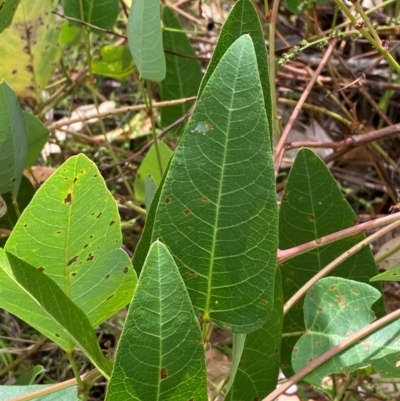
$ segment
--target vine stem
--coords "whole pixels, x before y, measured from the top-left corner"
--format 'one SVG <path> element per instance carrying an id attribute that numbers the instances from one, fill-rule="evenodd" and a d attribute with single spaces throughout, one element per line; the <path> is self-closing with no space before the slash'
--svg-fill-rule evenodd
<path id="1" fill-rule="evenodd" d="M 400 309 L 399 309 L 391 313 L 372 323 L 348 338 L 318 357 L 290 378 L 284 383 L 262 400 L 263 401 L 272 401 L 288 389 L 324 363 L 336 355 L 348 348 L 355 343 L 378 329 L 395 320 L 400 318 Z"/>
<path id="2" fill-rule="evenodd" d="M 360 242 L 338 257 L 324 268 L 318 272 L 315 276 L 299 289 L 289 300 L 284 307 L 284 315 L 286 315 L 291 308 L 296 304 L 317 281 L 324 277 L 340 264 L 359 251 L 369 245 L 375 240 L 396 228 L 400 226 L 400 220 L 394 222 L 386 227 L 373 234 L 367 238 Z"/>

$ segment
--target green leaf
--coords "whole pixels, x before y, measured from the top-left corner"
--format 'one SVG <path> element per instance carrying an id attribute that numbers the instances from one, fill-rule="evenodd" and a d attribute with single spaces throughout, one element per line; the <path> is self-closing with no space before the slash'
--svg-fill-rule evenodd
<path id="1" fill-rule="evenodd" d="M 73 25 L 71 22 L 65 21 L 64 22 L 61 29 L 60 36 L 60 43 L 65 46 L 74 46 L 78 45 L 81 41 L 82 35 L 83 33 L 82 26 L 78 25 Z"/>
<path id="2" fill-rule="evenodd" d="M 32 114 L 23 111 L 27 130 L 28 140 L 28 148 L 27 155 L 25 163 L 25 168 L 28 169 L 34 165 L 41 153 L 43 149 L 49 138 L 50 132 L 46 126 L 37 118 Z"/>
<path id="3" fill-rule="evenodd" d="M 3 0 L 0 11 L 0 33 L 4 31 L 12 22 L 15 12 L 18 6 L 20 0 Z"/>
<path id="4" fill-rule="evenodd" d="M 198 96 L 200 96 L 209 80 L 224 54 L 233 43 L 244 34 L 249 34 L 252 39 L 256 53 L 258 70 L 263 92 L 264 102 L 268 120 L 268 126 L 271 127 L 269 131 L 272 144 L 272 103 L 270 85 L 269 71 L 267 54 L 264 36 L 257 12 L 253 5 L 251 0 L 238 0 L 235 4 L 230 13 L 221 30 L 219 39 L 214 51 L 213 55 L 203 79 L 200 87 Z"/>
<path id="5" fill-rule="evenodd" d="M 152 176 L 148 175 L 146 179 L 145 186 L 145 203 L 147 213 L 149 211 L 156 192 L 157 190 L 157 185 Z"/>
<path id="6" fill-rule="evenodd" d="M 67 17 L 78 19 L 100 28 L 108 30 L 113 28 L 118 16 L 119 7 L 118 0 L 104 0 L 100 1 L 96 0 L 64 0 L 63 3 L 64 12 Z M 91 27 L 91 31 L 95 33 L 100 33 L 102 32 Z"/>
<path id="7" fill-rule="evenodd" d="M 142 162 L 138 170 L 136 175 L 134 184 L 135 196 L 138 202 L 145 203 L 145 185 L 147 177 L 151 175 L 157 185 L 161 182 L 161 178 L 162 178 L 158 162 L 155 145 L 153 144 L 150 148 Z M 164 170 L 170 158 L 173 153 L 169 147 L 165 143 L 160 141 L 158 144 L 163 171 Z"/>
<path id="8" fill-rule="evenodd" d="M 377 281 L 400 281 L 400 263 L 393 267 L 389 270 L 375 276 L 370 279 L 370 282 Z"/>
<path id="9" fill-rule="evenodd" d="M 204 350 L 199 323 L 196 319 L 188 294 L 177 267 L 168 250 L 162 243 L 156 241 L 150 248 L 134 295 L 131 303 L 117 352 L 115 363 L 107 394 L 106 401 L 132 400 L 149 401 L 170 401 L 207 400 L 207 388 Z"/>
<path id="10" fill-rule="evenodd" d="M 165 78 L 161 84 L 161 97 L 163 101 L 196 96 L 202 79 L 201 67 L 199 61 L 194 58 L 187 58 L 166 52 L 165 58 L 166 58 L 167 73 Z M 190 57 L 195 57 L 196 55 L 189 40 L 184 32 L 179 32 L 182 27 L 171 8 L 163 7 L 163 20 L 164 24 L 163 39 L 165 49 L 181 55 L 186 55 Z M 186 113 L 192 104 L 187 103 L 183 103 L 179 105 L 169 106 L 161 108 L 161 125 L 165 127 L 171 124 Z M 179 31 L 171 31 L 164 28 L 170 28 Z"/>
<path id="11" fill-rule="evenodd" d="M 263 103 L 263 96 L 257 68 L 256 56 L 250 36 L 244 35 L 233 44 L 220 62 L 197 103 L 194 112 L 174 155 L 160 197 L 154 222 L 153 241 L 158 238 L 167 245 L 177 263 L 187 287 L 195 308 L 202 313 L 204 319 L 237 332 L 250 332 L 264 324 L 273 307 L 273 283 L 275 274 L 277 243 L 277 216 L 274 172 L 268 130 L 268 124 Z M 213 94 L 218 93 L 218 100 Z"/>
<path id="12" fill-rule="evenodd" d="M 13 91 L 7 83 L 4 81 L 0 83 L 0 195 L 10 191 L 16 199 L 21 181 L 27 153 L 27 132 L 23 113 L 16 97 Z"/>
<path id="13" fill-rule="evenodd" d="M 260 400 L 275 389 L 277 385 L 280 363 L 280 356 L 281 338 L 283 318 L 283 305 L 281 275 L 278 269 L 275 280 L 274 308 L 266 323 L 259 329 L 246 335 L 246 339 L 239 366 L 231 389 L 224 399 L 227 401 Z"/>
<path id="14" fill-rule="evenodd" d="M 0 401 L 8 401 L 12 398 L 20 396 L 27 395 L 32 392 L 44 389 L 50 385 L 32 385 L 30 386 L 0 386 Z M 62 390 L 41 397 L 36 400 L 45 401 L 79 401 L 77 393 L 77 386 L 73 386 Z"/>
<path id="15" fill-rule="evenodd" d="M 328 2 L 328 0 L 285 0 L 285 5 L 287 9 L 291 12 L 295 14 L 300 14 L 309 9 L 313 7 L 314 4 L 319 5 L 324 4 Z"/>
<path id="16" fill-rule="evenodd" d="M 61 50 L 59 39 L 58 23 L 52 11 L 54 7 L 51 1 L 43 1 L 21 0 L 10 27 L 3 32 L 0 36 L 1 59 L 0 68 L 0 79 L 4 79 L 10 83 L 18 97 L 39 97 L 52 77 L 61 55 Z"/>
<path id="17" fill-rule="evenodd" d="M 129 48 L 140 74 L 143 79 L 159 82 L 165 78 L 166 74 L 166 65 L 163 44 L 160 15 L 160 0 L 134 0 L 129 14 L 127 30 Z"/>
<path id="18" fill-rule="evenodd" d="M 283 250 L 294 247 L 353 226 L 357 221 L 356 215 L 344 198 L 334 178 L 322 160 L 309 149 L 301 149 L 297 155 L 286 184 L 281 204 L 279 216 L 279 247 Z M 365 238 L 365 234 L 359 234 L 335 242 L 313 250 L 284 262 L 280 266 L 283 278 L 283 293 L 285 302 L 302 286 L 307 282 L 319 271 L 340 255 Z M 347 278 L 366 283 L 377 271 L 374 259 L 371 251 L 367 246 L 337 267 L 330 275 Z M 298 332 L 304 330 L 304 321 L 301 301 L 293 307 L 285 317 L 283 330 L 285 333 Z M 293 347 L 297 339 L 293 337 L 283 338 L 282 352 L 283 368 L 290 368 L 290 360 Z M 382 316 L 386 313 L 382 299 L 375 304 L 374 309 L 378 316 Z"/>
<path id="19" fill-rule="evenodd" d="M 57 332 L 53 333 L 53 337 L 61 337 L 61 331 L 78 346 L 95 365 L 99 370 L 103 374 L 107 377 L 111 375 L 112 364 L 103 355 L 92 327 L 84 312 L 73 302 L 65 294 L 56 283 L 40 270 L 23 261 L 10 253 L 0 249 L 0 262 L 2 269 L 9 278 L 17 283 L 24 298 L 29 297 L 29 305 L 38 304 L 29 311 L 32 315 L 39 306 L 41 314 L 51 320 L 54 324 L 59 326 Z M 32 326 L 42 332 L 45 321 L 37 319 Z M 16 298 L 2 301 L 3 305 L 7 303 L 21 304 L 22 298 Z M 4 307 L 12 313 L 20 306 Z M 19 316 L 24 320 L 31 324 L 33 318 L 29 316 L 27 321 L 26 316 Z M 70 339 L 66 350 L 71 350 L 75 348 Z"/>
<path id="20" fill-rule="evenodd" d="M 367 284 L 336 277 L 321 278 L 307 293 L 304 303 L 304 315 L 306 332 L 297 342 L 293 352 L 292 359 L 293 368 L 298 371 L 319 356 L 365 327 L 375 319 L 374 313 L 370 310 L 371 306 L 382 295 L 379 291 Z M 374 363 L 375 360 L 400 352 L 400 344 L 398 340 L 400 329 L 400 321 L 398 320 L 385 326 L 334 357 L 308 375 L 303 380 L 319 386 L 327 375 L 334 373 L 346 373 L 353 372 L 357 369 Z M 392 370 L 398 370 L 394 364 Z"/>
<path id="21" fill-rule="evenodd" d="M 9 230 L 13 230 L 19 218 L 12 201 L 13 201 L 11 192 L 2 195 L 3 202 L 5 203 L 6 212 L 3 216 L 0 212 L 0 227 Z M 35 193 L 35 189 L 27 177 L 23 176 L 22 177 L 21 183 L 17 198 L 18 208 L 21 213 L 29 204 Z M 2 203 L 1 198 L 0 203 Z"/>
<path id="22" fill-rule="evenodd" d="M 44 367 L 41 365 L 36 365 L 27 372 L 24 373 L 20 375 L 16 381 L 15 380 L 14 386 L 21 386 L 30 385 L 35 382 L 34 381 L 38 375 L 45 371 Z"/>
<path id="23" fill-rule="evenodd" d="M 101 75 L 121 80 L 126 79 L 134 70 L 135 66 L 129 49 L 124 46 L 106 45 L 100 51 L 100 60 L 93 60 L 91 64 L 92 66 L 92 72 Z"/>
<path id="24" fill-rule="evenodd" d="M 122 238 L 120 227 L 120 220 L 116 203 L 113 197 L 107 189 L 103 179 L 95 164 L 82 154 L 70 158 L 42 185 L 35 195 L 31 203 L 22 214 L 7 243 L 6 250 L 32 265 L 42 270 L 63 290 L 66 295 L 84 311 L 94 328 L 127 304 L 131 298 L 137 281 L 128 256 L 121 248 Z"/>

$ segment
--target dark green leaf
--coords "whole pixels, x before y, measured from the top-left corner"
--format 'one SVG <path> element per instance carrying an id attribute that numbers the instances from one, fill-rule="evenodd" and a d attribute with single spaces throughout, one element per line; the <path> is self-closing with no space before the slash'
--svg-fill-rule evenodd
<path id="1" fill-rule="evenodd" d="M 183 29 L 171 8 L 167 7 L 163 7 L 163 19 L 164 25 L 163 36 L 164 48 L 181 56 L 167 52 L 165 56 L 166 60 L 167 72 L 166 76 L 161 85 L 161 96 L 163 101 L 196 96 L 202 79 L 201 67 L 199 61 L 193 58 L 196 55 L 189 40 L 184 32 L 178 32 Z M 161 123 L 164 128 L 184 115 L 189 109 L 192 104 L 186 103 L 178 105 L 163 107 L 161 110 Z M 171 32 L 165 28 L 175 29 Z M 183 57 L 185 55 L 190 57 Z"/>
<path id="2" fill-rule="evenodd" d="M 11 23 L 20 0 L 3 0 L 1 4 L 0 13 L 0 33 L 4 31 Z"/>
<path id="3" fill-rule="evenodd" d="M 157 241 L 151 247 L 131 303 L 118 349 L 115 364 L 108 391 L 106 401 L 124 401 L 128 400 L 147 401 L 185 401 L 192 400 L 207 401 L 207 387 L 204 351 L 199 323 L 196 319 L 187 291 L 175 263 L 167 249 L 163 244 Z"/>
<path id="4" fill-rule="evenodd" d="M 19 188 L 22 177 L 27 154 L 28 141 L 27 136 L 27 131 L 24 116 L 14 92 L 6 82 L 2 81 L 0 84 L 0 195 L 9 192 L 16 198 L 18 193 Z"/>
<path id="5" fill-rule="evenodd" d="M 40 374 L 45 371 L 44 367 L 40 365 L 37 365 L 33 367 L 28 371 L 20 375 L 16 381 L 15 380 L 14 386 L 27 386 L 33 384 L 36 377 Z"/>
<path id="6" fill-rule="evenodd" d="M 219 63 L 196 105 L 195 110 L 172 160 L 161 194 L 154 223 L 153 240 L 158 238 L 168 246 L 180 269 L 195 308 L 201 312 L 205 320 L 211 319 L 214 323 L 237 332 L 248 332 L 259 328 L 266 320 L 272 309 L 277 245 L 277 219 L 275 181 L 268 130 L 268 123 L 265 111 L 255 52 L 250 36 L 244 35 L 233 44 Z M 213 94 L 218 93 L 218 100 Z"/>
<path id="7" fill-rule="evenodd" d="M 324 163 L 310 149 L 301 149 L 298 154 L 288 178 L 280 207 L 279 222 L 279 248 L 284 250 L 344 229 L 353 226 L 357 221 L 356 215 L 344 198 L 335 180 Z M 283 292 L 285 301 L 289 299 L 294 293 L 318 272 L 340 255 L 365 238 L 364 234 L 359 234 L 318 248 L 287 261 L 280 266 L 283 278 Z M 369 248 L 364 248 L 336 268 L 331 275 L 347 278 L 366 283 L 377 271 L 373 256 Z M 286 333 L 304 331 L 304 320 L 301 300 L 297 305 L 293 307 L 285 317 L 283 331 Z M 283 339 L 282 352 L 283 367 L 289 370 L 292 350 L 297 337 L 287 337 Z M 375 304 L 374 309 L 378 316 L 385 315 L 384 301 L 380 300 Z"/>

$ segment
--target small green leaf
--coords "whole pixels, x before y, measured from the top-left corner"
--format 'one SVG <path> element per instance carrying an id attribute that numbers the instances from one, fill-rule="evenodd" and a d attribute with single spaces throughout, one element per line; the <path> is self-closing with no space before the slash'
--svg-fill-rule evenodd
<path id="1" fill-rule="evenodd" d="M 312 7 L 312 0 L 285 0 L 285 5 L 287 9 L 291 12 L 295 14 L 300 14 Z"/>
<path id="2" fill-rule="evenodd" d="M 119 7 L 118 0 L 104 0 L 100 1 L 96 0 L 64 0 L 63 3 L 64 12 L 67 17 L 78 19 L 100 28 L 108 30 L 113 28 L 118 16 Z M 91 31 L 95 33 L 101 33 L 101 32 L 91 27 Z"/>
<path id="3" fill-rule="evenodd" d="M 376 318 L 370 306 L 382 296 L 379 291 L 367 284 L 336 277 L 328 277 L 322 279 L 307 292 L 304 303 L 304 315 L 306 332 L 297 342 L 292 355 L 292 365 L 296 372 L 330 349 L 365 327 Z M 330 374 L 337 373 L 346 373 L 353 372 L 357 369 L 369 365 L 382 358 L 400 352 L 399 334 L 400 330 L 400 321 L 398 320 L 387 325 L 359 341 L 355 345 L 335 356 L 304 378 L 308 382 L 320 386 L 324 378 Z M 393 364 L 392 371 L 399 370 Z"/>
<path id="4" fill-rule="evenodd" d="M 148 175 L 146 179 L 145 186 L 145 203 L 147 213 L 149 211 L 156 192 L 157 190 L 157 185 L 152 176 Z"/>
<path id="5" fill-rule="evenodd" d="M 259 76 L 262 87 L 265 107 L 268 119 L 269 133 L 272 141 L 272 104 L 267 53 L 262 27 L 256 10 L 251 0 L 238 0 L 235 4 L 230 13 L 221 30 L 220 36 L 217 45 L 214 50 L 213 55 L 203 79 L 199 90 L 198 97 L 202 93 L 207 83 L 224 54 L 233 43 L 244 34 L 249 34 L 252 39 L 256 53 Z"/>
<path id="6" fill-rule="evenodd" d="M 126 305 L 131 299 L 136 282 L 136 277 L 127 254 L 121 249 L 122 239 L 119 214 L 115 200 L 106 187 L 105 183 L 97 167 L 84 154 L 69 158 L 42 186 L 35 195 L 31 203 L 22 214 L 7 243 L 6 250 L 32 265 L 44 271 L 86 314 L 94 328 Z"/>
<path id="7" fill-rule="evenodd" d="M 28 98 L 40 96 L 53 75 L 61 54 L 61 49 L 59 41 L 59 35 L 58 22 L 52 12 L 54 8 L 52 1 L 43 1 L 21 0 L 11 25 L 0 36 L 1 61 L 0 66 L 0 77 L 10 83 L 18 97 Z"/>
<path id="8" fill-rule="evenodd" d="M 171 162 L 162 190 L 154 222 L 153 241 L 158 238 L 168 246 L 179 267 L 195 308 L 202 314 L 205 320 L 209 319 L 218 325 L 242 333 L 254 330 L 264 324 L 273 307 L 273 283 L 275 275 L 277 243 L 277 218 L 275 184 L 267 118 L 265 111 L 255 52 L 250 36 L 244 35 L 233 44 L 218 65 L 196 105 L 194 112 Z M 218 100 L 213 94 L 218 93 Z M 141 270 L 138 264 L 135 269 Z"/>
<path id="9" fill-rule="evenodd" d="M 20 375 L 13 385 L 16 386 L 27 386 L 33 384 L 36 377 L 40 374 L 45 371 L 44 367 L 40 365 L 36 365 L 31 369 L 27 372 L 24 373 Z"/>
<path id="10" fill-rule="evenodd" d="M 129 14 L 127 31 L 129 48 L 140 74 L 143 79 L 147 79 L 153 81 L 160 82 L 166 77 L 166 65 L 163 47 L 162 33 L 160 15 L 160 0 L 134 0 Z"/>
<path id="11" fill-rule="evenodd" d="M 117 79 L 122 80 L 126 79 L 134 70 L 135 66 L 129 49 L 124 46 L 107 45 L 103 47 L 100 51 L 100 60 L 93 60 L 91 66 L 92 64 L 92 72 L 101 75 Z"/>
<path id="12" fill-rule="evenodd" d="M 24 116 L 14 92 L 6 82 L 2 81 L 0 84 L 0 195 L 10 191 L 16 199 L 21 181 L 26 158 L 28 145 L 27 132 Z"/>
<path id="13" fill-rule="evenodd" d="M 2 204 L 4 201 L 6 210 L 4 215 L 0 211 L 0 227 L 9 230 L 13 230 L 19 218 L 19 215 L 16 211 L 14 206 L 11 192 L 2 195 L 0 200 L 0 204 Z M 17 200 L 19 212 L 23 212 L 23 211 L 29 204 L 35 193 L 35 189 L 28 178 L 22 175 L 22 177 L 20 188 L 18 193 Z M 1 206 L 0 205 L 0 209 L 3 210 Z"/>
<path id="14" fill-rule="evenodd" d="M 175 30 L 182 30 L 182 27 L 171 8 L 163 7 L 163 18 L 164 26 L 163 35 L 164 49 L 178 54 L 172 54 L 167 52 L 165 56 L 166 60 L 167 72 L 165 79 L 161 82 L 161 97 L 163 101 L 196 96 L 203 76 L 199 61 L 194 58 L 196 55 L 189 40 L 184 32 L 180 32 Z M 185 114 L 190 109 L 191 103 L 183 103 L 179 105 L 169 106 L 161 108 L 161 124 L 164 128 L 169 125 Z M 173 28 L 175 31 L 171 31 L 165 28 Z"/>
<path id="15" fill-rule="evenodd" d="M 43 149 L 49 138 L 50 132 L 46 126 L 37 118 L 32 114 L 23 111 L 27 130 L 28 140 L 28 148 L 26 160 L 25 165 L 25 169 L 28 169 L 34 165 L 41 153 Z"/>
<path id="16" fill-rule="evenodd" d="M 83 31 L 81 26 L 79 25 L 73 25 L 72 23 L 68 21 L 64 21 L 60 34 L 60 43 L 65 46 L 75 46 L 79 44 L 81 40 Z"/>
<path id="17" fill-rule="evenodd" d="M 393 267 L 389 270 L 375 276 L 370 279 L 370 282 L 377 281 L 400 281 L 400 262 Z"/>
<path id="18" fill-rule="evenodd" d="M 138 202 L 145 203 L 145 186 L 146 180 L 148 175 L 151 175 L 157 185 L 161 182 L 161 178 L 162 178 L 158 162 L 155 145 L 153 144 L 148 151 L 139 168 L 137 172 L 134 184 L 135 196 Z M 173 153 L 169 147 L 165 143 L 160 141 L 158 144 L 162 165 L 162 169 L 164 170 L 170 158 Z"/>
<path id="19" fill-rule="evenodd" d="M 186 401 L 190 400 L 207 401 L 207 387 L 204 354 L 204 346 L 202 342 L 200 327 L 195 315 L 186 289 L 176 265 L 166 247 L 158 241 L 151 246 L 139 279 L 138 285 L 131 303 L 117 352 L 115 364 L 105 401 L 124 401 L 128 400 L 147 401 Z"/>
<path id="20" fill-rule="evenodd" d="M 339 231 L 352 226 L 357 223 L 357 217 L 352 209 L 345 199 L 334 178 L 325 164 L 315 153 L 308 149 L 301 149 L 298 153 L 287 180 L 281 204 L 279 215 L 279 241 L 280 249 L 285 250 Z M 302 286 L 318 272 L 340 255 L 365 238 L 365 234 L 358 234 L 312 250 L 304 254 L 288 260 L 280 265 L 283 279 L 283 296 L 286 301 Z M 365 247 L 335 269 L 330 275 L 347 278 L 366 283 L 376 274 L 377 270 L 373 255 L 369 247 Z M 285 317 L 283 330 L 285 333 L 300 332 L 304 329 L 304 322 L 302 304 L 302 300 L 293 307 Z M 293 347 L 297 340 L 296 336 L 282 338 L 282 353 L 283 369 L 288 377 L 290 374 L 290 361 Z M 374 310 L 379 317 L 386 313 L 382 298 L 374 306 Z M 375 286 L 380 289 L 380 284 Z"/>
<path id="21" fill-rule="evenodd" d="M 105 376 L 109 377 L 111 373 L 112 365 L 103 355 L 92 327 L 84 312 L 67 297 L 54 281 L 38 269 L 32 266 L 13 255 L 0 249 L 0 254 L 1 266 L 6 274 L 20 286 L 20 292 L 25 292 L 25 294 L 38 304 L 43 314 L 53 321 L 59 327 L 58 331 L 64 332 L 76 344 Z M 39 321 L 34 326 L 40 331 L 41 327 Z M 14 300 L 7 301 L 19 304 Z M 68 345 L 68 349 L 75 348 Z M 13 313 L 13 309 L 7 309 Z M 36 312 L 32 308 L 31 313 Z M 53 337 L 57 336 L 57 332 Z"/>
<path id="22" fill-rule="evenodd" d="M 282 286 L 280 270 L 278 268 L 275 281 L 274 308 L 266 323 L 259 329 L 246 335 L 246 339 L 239 366 L 236 373 L 235 379 L 231 388 L 225 399 L 227 401 L 260 400 L 275 389 L 277 385 L 280 363 L 280 355 L 281 339 L 283 319 L 283 309 Z"/>
<path id="23" fill-rule="evenodd" d="M 31 392 L 42 390 L 50 386 L 51 385 L 32 385 L 30 386 L 0 386 L 0 401 L 9 401 L 11 398 L 23 396 L 28 396 Z M 77 386 L 72 386 L 68 388 L 36 398 L 36 400 L 45 401 L 79 401 L 77 393 Z"/>
<path id="24" fill-rule="evenodd" d="M 0 33 L 4 31 L 12 22 L 15 12 L 18 6 L 20 0 L 3 0 L 1 5 L 0 14 Z"/>

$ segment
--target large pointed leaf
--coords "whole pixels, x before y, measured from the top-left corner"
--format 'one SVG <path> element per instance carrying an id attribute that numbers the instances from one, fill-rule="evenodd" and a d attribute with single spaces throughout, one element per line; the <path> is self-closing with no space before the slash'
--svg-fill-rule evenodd
<path id="1" fill-rule="evenodd" d="M 238 0 L 235 4 L 221 30 L 220 36 L 212 58 L 205 74 L 199 90 L 199 97 L 214 71 L 227 49 L 240 37 L 244 34 L 249 34 L 253 41 L 257 59 L 258 70 L 262 87 L 265 107 L 267 114 L 269 127 L 273 128 L 272 119 L 272 105 L 268 61 L 266 47 L 262 29 L 257 12 L 254 7 L 251 0 Z M 272 128 L 269 133 L 272 138 Z"/>
<path id="2" fill-rule="evenodd" d="M 0 12 L 0 33 L 4 31 L 4 29 L 8 27 L 11 23 L 18 5 L 20 0 L 4 0 L 1 7 Z"/>
<path id="3" fill-rule="evenodd" d="M 162 81 L 165 77 L 166 73 L 166 66 L 162 36 L 160 10 L 160 0 L 135 0 L 132 5 L 128 20 L 128 40 L 129 48 L 142 78 L 158 82 Z"/>
<path id="4" fill-rule="evenodd" d="M 201 66 L 198 60 L 194 59 L 195 53 L 188 38 L 184 32 L 179 32 L 183 29 L 171 8 L 167 7 L 163 7 L 163 19 L 164 25 L 163 36 L 164 48 L 177 54 L 166 53 L 165 58 L 166 58 L 167 74 L 161 85 L 161 96 L 163 101 L 188 97 L 196 95 L 200 85 L 202 78 Z M 183 103 L 178 105 L 163 107 L 161 110 L 161 122 L 163 127 L 168 126 L 186 113 L 192 104 L 187 103 Z M 175 31 L 171 31 L 164 28 L 171 28 Z"/>
<path id="5" fill-rule="evenodd" d="M 158 238 L 168 246 L 176 261 L 189 291 L 194 306 L 202 313 L 205 320 L 211 319 L 216 324 L 240 333 L 258 329 L 266 320 L 272 309 L 277 243 L 277 216 L 272 157 L 268 133 L 268 124 L 263 102 L 263 96 L 257 68 L 256 57 L 251 39 L 248 35 L 244 35 L 227 51 L 203 92 L 173 158 L 162 189 L 154 222 L 153 241 Z"/>
<path id="6" fill-rule="evenodd" d="M 246 340 L 240 363 L 232 387 L 226 397 L 225 401 L 260 400 L 274 390 L 277 384 L 280 364 L 280 356 L 281 338 L 283 318 L 283 305 L 281 275 L 278 269 L 275 282 L 274 308 L 266 323 L 259 329 L 246 335 Z"/>
<path id="7" fill-rule="evenodd" d="M 355 281 L 334 277 L 328 277 L 321 280 L 308 291 L 304 303 L 304 313 L 306 332 L 297 342 L 293 352 L 292 360 L 293 368 L 297 371 L 308 364 L 313 360 L 350 336 L 368 325 L 375 317 L 370 306 L 381 296 L 380 292 L 369 285 Z M 314 384 L 321 385 L 322 381 L 328 374 L 353 372 L 357 369 L 374 363 L 375 360 L 400 352 L 400 321 L 398 320 L 387 325 L 383 328 L 364 338 L 348 349 L 342 352 L 302 379 Z M 393 364 L 391 370 L 393 374 L 398 374 L 398 368 Z"/>
<path id="8" fill-rule="evenodd" d="M 11 25 L 0 36 L 0 52 L 1 56 L 0 71 L 0 78 L 8 81 L 19 97 L 37 97 L 48 83 L 53 74 L 61 54 L 61 48 L 58 40 L 59 36 L 58 23 L 52 11 L 54 7 L 52 1 L 43 1 L 21 0 Z"/>
<path id="9" fill-rule="evenodd" d="M 118 349 L 115 364 L 108 391 L 106 401 L 124 401 L 128 400 L 147 401 L 186 401 L 190 400 L 203 401 L 207 400 L 207 387 L 204 354 L 204 346 L 202 342 L 200 327 L 193 310 L 187 291 L 173 259 L 165 246 L 157 241 L 151 247 L 131 303 Z"/>
<path id="10" fill-rule="evenodd" d="M 4 81 L 0 83 L 0 195 L 10 191 L 16 199 L 18 193 L 27 154 L 28 139 L 24 116 L 17 99 L 13 91 L 7 83 Z"/>
<path id="11" fill-rule="evenodd" d="M 280 228 L 279 233 L 280 249 L 287 249 L 341 230 L 353 226 L 357 220 L 355 214 L 344 198 L 337 184 L 326 166 L 311 150 L 301 149 L 297 156 L 288 178 L 282 200 L 279 219 Z M 337 257 L 365 238 L 364 233 L 340 240 L 326 246 L 318 248 L 287 261 L 280 266 L 283 278 L 283 293 L 285 301 L 318 272 Z M 368 283 L 369 279 L 376 274 L 376 266 L 370 248 L 365 248 L 344 262 L 332 272 L 332 275 L 351 279 L 362 282 Z M 284 320 L 283 332 L 298 332 L 304 329 L 303 311 L 301 307 L 302 299 L 297 305 L 293 307 Z M 296 341 L 296 337 L 285 337 L 283 341 L 282 350 L 283 368 L 289 368 L 292 349 Z M 385 315 L 383 300 L 379 300 L 375 305 L 374 309 L 378 316 Z"/>
<path id="12" fill-rule="evenodd" d="M 131 298 L 136 280 L 128 255 L 121 248 L 122 239 L 116 202 L 108 191 L 96 165 L 83 155 L 71 157 L 45 182 L 21 216 L 6 245 L 6 250 L 32 265 L 44 271 L 64 292 L 73 301 L 85 312 L 94 328 L 127 304 Z"/>
<path id="13" fill-rule="evenodd" d="M 18 296 L 12 299 L 1 299 L 2 305 L 9 304 L 6 309 L 13 313 L 17 310 L 21 310 L 21 303 L 28 299 L 28 303 L 24 307 L 30 306 L 29 314 L 20 317 L 30 323 L 40 331 L 52 330 L 53 327 L 43 327 L 48 318 L 52 321 L 52 326 L 59 326 L 55 332 L 52 332 L 52 338 L 57 337 L 61 337 L 61 331 L 69 339 L 68 350 L 74 349 L 76 344 L 106 377 L 110 377 L 112 364 L 103 355 L 92 327 L 84 312 L 70 300 L 58 286 L 45 274 L 39 270 L 11 254 L 0 249 L 0 264 L 3 271 L 8 277 L 8 280 L 2 281 L 1 286 L 7 285 L 9 281 L 14 280 L 20 287 L 20 293 L 23 293 L 22 297 Z M 42 320 L 38 320 L 32 319 L 32 316 L 38 309 L 40 314 L 46 318 Z"/>
<path id="14" fill-rule="evenodd" d="M 64 0 L 63 2 L 64 12 L 66 16 L 81 20 L 97 27 L 104 29 L 112 29 L 117 19 L 119 8 L 118 0 L 104 0 L 100 1 L 96 0 Z M 91 28 L 92 31 L 97 32 L 94 28 Z"/>

